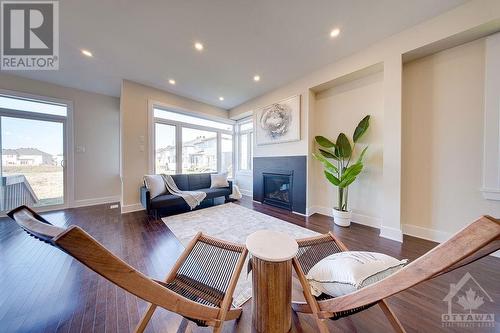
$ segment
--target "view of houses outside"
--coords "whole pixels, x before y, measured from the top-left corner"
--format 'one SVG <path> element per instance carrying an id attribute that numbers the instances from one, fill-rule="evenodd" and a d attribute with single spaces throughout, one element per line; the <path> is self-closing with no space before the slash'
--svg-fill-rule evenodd
<path id="1" fill-rule="evenodd" d="M 157 123 L 156 122 L 155 127 L 156 138 L 155 145 L 156 152 L 155 156 L 155 169 L 157 174 L 176 174 L 176 144 L 175 146 L 176 135 L 175 126 Z"/>
<path id="2" fill-rule="evenodd" d="M 217 133 L 213 132 L 187 128 L 182 128 L 182 173 L 192 173 L 217 172 Z"/>
<path id="3" fill-rule="evenodd" d="M 4 201 L 20 203 L 13 196 L 29 195 L 33 206 L 42 206 L 60 204 L 64 203 L 64 174 L 62 165 L 63 155 L 63 127 L 62 123 L 7 117 L 1 117 L 2 163 L 1 167 L 2 185 L 10 189 L 5 188 L 6 197 Z M 2 202 L 4 209 L 9 209 L 9 205 Z"/>
<path id="4" fill-rule="evenodd" d="M 62 155 L 51 155 L 35 148 L 19 148 L 17 149 L 2 149 L 2 176 L 5 177 L 23 175 L 36 196 L 37 200 L 34 206 L 54 205 L 63 203 L 63 169 L 61 165 Z"/>
<path id="5" fill-rule="evenodd" d="M 182 147 L 178 147 L 182 150 L 182 173 L 194 173 L 217 172 L 217 134 L 216 132 L 187 128 L 182 128 Z M 176 171 L 176 157 L 175 130 L 174 126 L 156 123 L 156 173 L 174 174 Z M 232 135 L 226 134 L 222 134 L 221 151 L 221 168 L 223 172 L 229 172 L 230 176 L 232 175 Z"/>

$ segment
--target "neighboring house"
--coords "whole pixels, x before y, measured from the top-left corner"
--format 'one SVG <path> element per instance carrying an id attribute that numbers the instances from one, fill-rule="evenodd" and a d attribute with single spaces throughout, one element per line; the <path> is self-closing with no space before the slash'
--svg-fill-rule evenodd
<path id="1" fill-rule="evenodd" d="M 156 152 L 156 161 L 157 171 L 165 172 L 169 173 L 170 172 L 176 172 L 176 150 L 175 146 L 166 146 L 168 147 L 158 149 Z"/>
<path id="2" fill-rule="evenodd" d="M 38 149 L 34 148 L 19 148 L 15 149 L 2 149 L 2 164 L 5 166 L 32 166 L 49 165 L 53 165 L 55 162 L 51 154 L 46 153 Z"/>
<path id="3" fill-rule="evenodd" d="M 182 168 L 190 171 L 201 172 L 217 168 L 216 156 L 217 156 L 217 137 L 205 138 L 203 135 L 193 140 L 183 143 L 182 152 Z M 165 171 L 175 171 L 176 155 L 176 150 L 175 146 L 167 146 L 156 151 L 156 165 L 158 170 Z"/>
<path id="4" fill-rule="evenodd" d="M 217 138 L 215 137 L 208 138 L 201 136 L 195 139 L 185 143 L 183 143 L 183 152 L 182 156 L 183 162 L 183 169 L 196 172 L 204 172 L 217 169 L 217 163 L 216 159 L 217 153 Z"/>

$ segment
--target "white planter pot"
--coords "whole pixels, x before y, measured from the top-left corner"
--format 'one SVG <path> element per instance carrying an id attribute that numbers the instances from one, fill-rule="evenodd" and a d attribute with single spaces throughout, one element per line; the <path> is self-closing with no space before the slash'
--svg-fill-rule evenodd
<path id="1" fill-rule="evenodd" d="M 352 215 L 352 211 L 340 211 L 336 209 L 332 209 L 332 211 L 334 219 L 334 223 L 340 226 L 345 227 L 349 227 L 351 222 Z"/>

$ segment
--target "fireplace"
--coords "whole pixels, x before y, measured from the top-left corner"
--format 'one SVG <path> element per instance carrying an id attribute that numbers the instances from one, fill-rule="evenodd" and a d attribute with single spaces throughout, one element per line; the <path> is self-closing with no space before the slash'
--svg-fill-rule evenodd
<path id="1" fill-rule="evenodd" d="M 293 191 L 292 192 L 293 180 L 293 171 L 278 171 L 274 172 L 262 172 L 263 180 L 263 186 L 264 194 L 263 203 L 282 208 L 292 211 L 292 207 L 293 203 L 292 197 Z"/>

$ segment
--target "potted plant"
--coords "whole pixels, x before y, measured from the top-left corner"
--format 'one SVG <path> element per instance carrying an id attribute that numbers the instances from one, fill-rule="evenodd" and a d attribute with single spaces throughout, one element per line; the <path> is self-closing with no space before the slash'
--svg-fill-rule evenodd
<path id="1" fill-rule="evenodd" d="M 340 133 L 336 139 L 335 143 L 322 136 L 316 136 L 315 140 L 320 146 L 318 153 L 313 153 L 314 157 L 324 165 L 324 174 L 328 181 L 338 188 L 338 197 L 337 206 L 332 209 L 335 224 L 346 227 L 350 225 L 352 215 L 352 211 L 348 208 L 348 187 L 352 184 L 363 169 L 363 157 L 368 147 L 365 147 L 361 152 L 355 163 L 351 163 L 354 152 L 355 152 L 356 144 L 367 130 L 369 126 L 370 115 L 367 115 L 360 121 L 355 130 L 352 138 L 353 142 L 352 147 L 348 138 L 344 133 Z"/>

